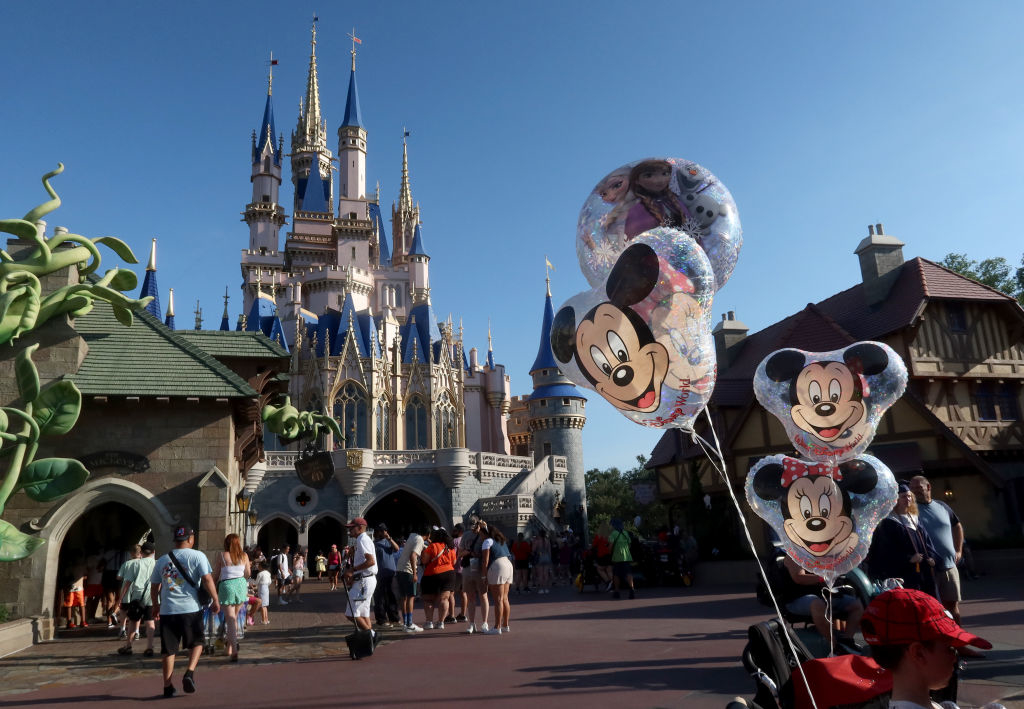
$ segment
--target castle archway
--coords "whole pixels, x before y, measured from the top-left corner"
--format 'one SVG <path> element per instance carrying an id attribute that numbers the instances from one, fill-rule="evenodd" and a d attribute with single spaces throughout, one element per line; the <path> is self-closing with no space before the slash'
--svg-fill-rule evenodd
<path id="1" fill-rule="evenodd" d="M 386 524 L 393 537 L 406 536 L 410 531 L 422 532 L 433 525 L 449 527 L 450 523 L 446 519 L 443 511 L 431 500 L 407 488 L 399 486 L 379 495 L 373 503 L 369 505 L 362 515 L 367 521 L 371 530 L 382 522 Z"/>
<path id="2" fill-rule="evenodd" d="M 273 551 L 281 548 L 286 545 L 290 546 L 293 554 L 297 549 L 299 533 L 296 524 L 292 521 L 281 516 L 278 516 L 264 522 L 260 527 L 257 534 L 257 543 L 260 548 L 269 559 Z"/>
<path id="3" fill-rule="evenodd" d="M 339 545 L 339 550 L 346 538 L 346 533 L 343 521 L 339 518 L 329 514 L 325 514 L 316 519 L 308 528 L 307 545 L 309 550 L 308 559 L 312 560 L 318 552 L 323 552 L 326 557 L 332 544 Z"/>

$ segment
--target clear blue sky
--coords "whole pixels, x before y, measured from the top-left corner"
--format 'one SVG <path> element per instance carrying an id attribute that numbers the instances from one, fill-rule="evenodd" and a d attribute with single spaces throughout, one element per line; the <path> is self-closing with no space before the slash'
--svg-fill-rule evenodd
<path id="1" fill-rule="evenodd" d="M 239 256 L 249 233 L 239 215 L 250 198 L 250 132 L 259 126 L 265 95 L 265 63 L 270 51 L 281 61 L 273 83 L 277 126 L 289 139 L 306 76 L 310 17 L 318 11 L 321 96 L 332 144 L 343 115 L 352 27 L 363 40 L 357 73 L 364 121 L 369 133 L 368 184 L 381 183 L 385 206 L 398 197 L 402 126 L 408 126 L 413 196 L 421 205 L 436 310 L 464 320 L 468 343 L 485 350 L 487 319 L 492 318 L 497 359 L 508 367 L 516 394 L 529 392 L 528 370 L 537 350 L 546 253 L 553 263 L 554 306 L 586 287 L 574 256 L 577 213 L 595 181 L 619 164 L 650 155 L 690 158 L 710 168 L 732 191 L 742 218 L 746 243 L 733 278 L 715 299 L 715 319 L 730 309 L 754 331 L 859 280 L 854 248 L 875 221 L 906 242 L 905 255 L 940 259 L 949 251 L 1020 261 L 1024 152 L 1024 58 L 1019 39 L 1024 3 L 681 2 L 331 3 L 328 8 L 279 2 L 157 3 L 2 3 L 4 36 L 0 115 L 4 149 L 0 179 L 0 217 L 18 217 L 44 198 L 38 178 L 62 160 L 68 169 L 54 183 L 66 205 L 48 219 L 90 237 L 112 234 L 130 242 L 143 262 L 152 236 L 159 239 L 159 286 L 175 288 L 178 324 L 189 324 L 198 298 L 208 327 L 219 322 L 225 285 L 232 296 L 232 322 L 239 310 Z M 648 454 L 660 434 L 627 421 L 595 394 L 584 435 L 587 467 L 629 466 L 637 453 Z M 282 200 L 290 213 L 291 189 L 286 183 Z"/>

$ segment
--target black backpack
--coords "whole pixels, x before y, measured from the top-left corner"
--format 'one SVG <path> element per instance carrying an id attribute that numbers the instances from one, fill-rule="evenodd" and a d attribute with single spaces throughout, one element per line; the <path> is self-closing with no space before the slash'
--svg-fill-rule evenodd
<path id="1" fill-rule="evenodd" d="M 270 572 L 272 577 L 276 578 L 278 574 L 280 566 L 279 565 L 279 554 L 275 554 L 272 558 L 270 564 Z"/>

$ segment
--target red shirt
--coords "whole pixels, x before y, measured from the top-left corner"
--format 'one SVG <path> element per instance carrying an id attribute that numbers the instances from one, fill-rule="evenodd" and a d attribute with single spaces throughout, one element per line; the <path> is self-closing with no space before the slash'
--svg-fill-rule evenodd
<path id="1" fill-rule="evenodd" d="M 518 561 L 528 561 L 532 550 L 531 544 L 525 540 L 523 541 L 517 541 L 512 544 L 512 551 L 514 558 Z"/>
<path id="2" fill-rule="evenodd" d="M 454 549 L 449 549 L 444 543 L 438 542 L 430 544 L 424 551 L 421 557 L 421 560 L 424 566 L 424 575 L 434 575 L 451 571 L 454 571 L 454 562 L 456 558 L 456 553 Z"/>

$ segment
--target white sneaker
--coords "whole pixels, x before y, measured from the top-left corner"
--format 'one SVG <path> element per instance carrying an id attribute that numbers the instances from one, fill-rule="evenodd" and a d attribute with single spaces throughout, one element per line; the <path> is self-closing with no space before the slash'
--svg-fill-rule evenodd
<path id="1" fill-rule="evenodd" d="M 480 632 L 485 634 L 488 633 L 489 629 L 488 623 L 485 622 L 480 625 Z"/>
<path id="2" fill-rule="evenodd" d="M 283 599 L 279 599 L 279 605 L 288 605 L 288 601 L 287 601 Z"/>
<path id="3" fill-rule="evenodd" d="M 466 630 L 466 634 L 472 634 L 476 632 L 477 632 L 476 626 L 474 623 L 470 623 Z"/>
<path id="4" fill-rule="evenodd" d="M 404 627 L 404 631 L 410 633 L 423 632 L 423 628 L 415 624 L 411 624 Z"/>
<path id="5" fill-rule="evenodd" d="M 510 630 L 509 626 L 503 626 L 501 629 L 503 633 L 508 633 L 511 631 Z"/>
<path id="6" fill-rule="evenodd" d="M 436 626 L 437 629 L 442 630 L 446 627 L 445 626 L 443 622 L 439 622 Z"/>
<path id="7" fill-rule="evenodd" d="M 487 630 L 483 631 L 483 634 L 490 635 L 501 635 L 502 632 L 500 628 L 494 628 Z"/>
<path id="8" fill-rule="evenodd" d="M 434 629 L 434 623 L 432 622 L 426 622 L 424 626 L 422 627 L 425 629 Z"/>

